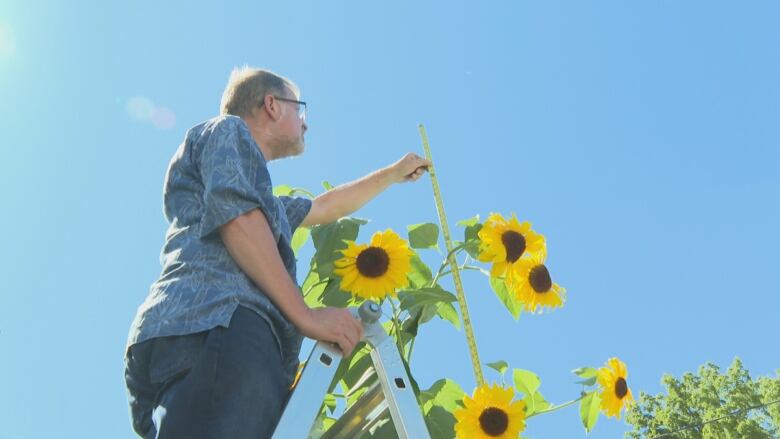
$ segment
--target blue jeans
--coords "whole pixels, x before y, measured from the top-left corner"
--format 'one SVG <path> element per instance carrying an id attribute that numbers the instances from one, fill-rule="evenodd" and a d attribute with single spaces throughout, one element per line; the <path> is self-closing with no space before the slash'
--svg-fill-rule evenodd
<path id="1" fill-rule="evenodd" d="M 220 438 L 251 439 L 270 438 L 289 396 L 289 374 L 284 370 L 278 346 L 267 322 L 252 310 L 239 305 L 233 315 L 228 328 L 220 327 L 190 335 L 154 338 L 132 346 L 127 352 L 125 375 L 133 427 L 137 434 L 146 439 L 159 438 Z"/>

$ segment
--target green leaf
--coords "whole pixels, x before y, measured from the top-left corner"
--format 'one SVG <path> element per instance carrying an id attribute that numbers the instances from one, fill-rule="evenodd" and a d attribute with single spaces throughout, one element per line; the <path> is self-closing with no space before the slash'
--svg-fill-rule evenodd
<path id="1" fill-rule="evenodd" d="M 324 411 L 323 409 L 317 417 L 314 423 L 312 428 L 311 437 L 319 437 L 331 427 L 336 421 L 336 419 L 324 415 Z"/>
<path id="2" fill-rule="evenodd" d="M 464 249 L 473 259 L 478 260 L 479 254 L 480 252 L 479 247 L 480 241 L 476 240 L 472 240 L 465 243 Z"/>
<path id="3" fill-rule="evenodd" d="M 585 430 L 589 433 L 593 428 L 597 422 L 599 413 L 601 400 L 597 390 L 587 393 L 580 403 L 580 416 Z"/>
<path id="4" fill-rule="evenodd" d="M 438 304 L 437 311 L 437 315 L 444 320 L 448 321 L 453 324 L 456 329 L 460 330 L 461 325 L 461 321 L 457 310 L 451 303 L 447 303 L 443 302 Z"/>
<path id="5" fill-rule="evenodd" d="M 437 309 L 439 304 L 428 304 L 421 307 L 422 312 L 420 318 L 419 324 L 423 324 L 429 322 L 433 317 L 437 315 Z"/>
<path id="6" fill-rule="evenodd" d="M 572 372 L 582 378 L 589 378 L 597 376 L 598 371 L 596 368 L 588 367 L 581 367 L 576 369 L 572 370 Z"/>
<path id="7" fill-rule="evenodd" d="M 368 386 L 363 386 L 348 395 L 347 398 L 346 408 L 348 409 L 350 407 L 362 397 L 364 393 L 368 390 Z"/>
<path id="8" fill-rule="evenodd" d="M 536 391 L 532 396 L 526 396 L 522 399 L 525 401 L 527 409 L 526 416 L 529 416 L 534 413 L 548 409 L 551 405 L 543 396 L 540 392 Z"/>
<path id="9" fill-rule="evenodd" d="M 476 223 L 466 227 L 464 231 L 464 241 L 468 241 L 479 240 L 478 232 L 482 229 L 483 225 L 480 223 Z"/>
<path id="10" fill-rule="evenodd" d="M 324 398 L 324 406 L 329 410 L 331 414 L 333 414 L 336 408 L 337 404 L 336 399 L 334 395 L 330 393 L 326 393 L 325 397 Z"/>
<path id="11" fill-rule="evenodd" d="M 513 379 L 515 388 L 526 396 L 535 394 L 541 383 L 541 382 L 538 376 L 531 371 L 520 369 L 513 369 Z"/>
<path id="12" fill-rule="evenodd" d="M 419 396 L 421 392 L 418 384 L 415 378 L 413 376 L 409 364 L 403 356 L 401 356 L 401 360 L 404 367 L 409 378 L 412 389 L 416 398 L 419 402 Z"/>
<path id="13" fill-rule="evenodd" d="M 273 195 L 277 197 L 284 196 L 294 196 L 298 194 L 302 194 L 311 199 L 315 198 L 315 195 L 305 189 L 292 187 L 288 185 L 283 184 L 275 186 L 272 190 Z"/>
<path id="14" fill-rule="evenodd" d="M 404 344 L 408 342 L 417 335 L 419 325 L 426 323 L 437 315 L 437 306 L 429 304 L 424 306 L 414 307 L 408 310 L 410 316 L 402 320 L 401 325 L 402 334 L 401 335 L 401 340 Z"/>
<path id="15" fill-rule="evenodd" d="M 335 278 L 331 278 L 328 282 L 326 287 L 322 293 L 321 298 L 321 303 L 326 306 L 345 308 L 350 304 L 352 297 L 350 293 L 345 292 L 340 289 L 340 285 L 341 279 Z"/>
<path id="16" fill-rule="evenodd" d="M 358 382 L 364 385 L 371 383 L 364 375 L 367 373 L 375 373 L 370 355 L 370 349 L 364 341 L 357 344 L 350 357 L 343 359 L 339 365 L 334 375 L 337 380 L 341 380 L 346 395 L 356 391 Z"/>
<path id="17" fill-rule="evenodd" d="M 320 283 L 320 277 L 316 269 L 316 265 L 313 259 L 310 265 L 310 270 L 301 287 L 301 290 L 304 295 L 305 302 L 310 308 L 317 307 L 322 305 L 321 297 L 327 285 L 327 282 Z"/>
<path id="18" fill-rule="evenodd" d="M 518 320 L 522 310 L 522 303 L 516 299 L 512 293 L 507 288 L 504 280 L 491 277 L 489 280 L 491 287 L 498 298 L 511 314 L 515 320 Z"/>
<path id="19" fill-rule="evenodd" d="M 456 420 L 452 413 L 456 410 L 462 407 L 461 402 L 465 394 L 461 387 L 455 382 L 449 379 L 441 379 L 432 384 L 430 388 L 420 392 L 419 401 L 424 413 L 426 424 L 432 438 L 450 438 L 454 437 L 454 427 Z"/>
<path id="20" fill-rule="evenodd" d="M 580 377 L 586 379 L 576 382 L 585 386 L 590 386 L 594 385 L 597 381 L 597 376 L 598 370 L 594 368 L 590 367 L 582 367 L 571 371 Z"/>
<path id="21" fill-rule="evenodd" d="M 352 386 L 344 392 L 348 399 L 350 405 L 357 400 L 357 396 L 358 394 L 362 395 L 364 393 L 377 381 L 378 377 L 376 371 L 372 365 L 368 364 L 363 373 Z"/>
<path id="22" fill-rule="evenodd" d="M 419 401 L 424 413 L 427 413 L 434 405 L 439 406 L 450 412 L 452 412 L 461 407 L 459 404 L 465 394 L 462 388 L 453 380 L 445 378 L 438 380 L 432 384 L 430 388 L 420 392 Z"/>
<path id="23" fill-rule="evenodd" d="M 288 196 L 293 192 L 293 188 L 289 185 L 281 184 L 282 185 L 277 185 L 273 187 L 272 191 L 273 195 L 277 197 L 282 196 Z"/>
<path id="24" fill-rule="evenodd" d="M 334 261 L 343 257 L 341 251 L 347 248 L 347 241 L 355 241 L 358 235 L 360 226 L 367 224 L 367 220 L 349 217 L 344 217 L 335 222 L 313 227 L 311 231 L 311 235 L 316 251 L 314 257 L 319 275 L 322 278 L 330 277 L 332 273 Z"/>
<path id="25" fill-rule="evenodd" d="M 416 337 L 418 329 L 422 315 L 422 310 L 423 309 L 419 308 L 414 311 L 410 313 L 409 317 L 403 320 L 401 324 L 402 331 L 408 334 L 410 338 Z"/>
<path id="26" fill-rule="evenodd" d="M 454 427 L 457 421 L 454 415 L 449 411 L 438 405 L 433 405 L 424 416 L 424 419 L 431 438 L 455 438 Z"/>
<path id="27" fill-rule="evenodd" d="M 479 214 L 478 214 L 473 217 L 468 219 L 466 219 L 456 222 L 457 226 L 462 226 L 466 227 L 476 225 L 479 221 Z"/>
<path id="28" fill-rule="evenodd" d="M 595 385 L 597 381 L 597 377 L 592 377 L 585 380 L 578 381 L 575 383 L 585 386 L 591 386 Z"/>
<path id="29" fill-rule="evenodd" d="M 416 289 L 429 286 L 432 281 L 432 273 L 429 267 L 424 263 L 416 252 L 414 252 L 411 258 L 411 271 L 408 276 L 409 281 L 412 288 Z"/>
<path id="30" fill-rule="evenodd" d="M 403 294 L 399 294 L 401 310 L 410 310 L 417 307 L 422 307 L 428 305 L 433 305 L 438 306 L 439 303 L 453 302 L 457 300 L 456 296 L 438 286 L 423 288 L 415 290 L 408 290 L 403 292 Z"/>
<path id="31" fill-rule="evenodd" d="M 550 406 L 538 392 L 538 389 L 541 383 L 539 377 L 535 374 L 533 372 L 521 369 L 513 369 L 513 381 L 516 389 L 522 393 L 527 409 L 527 415 L 530 415 L 542 409 L 536 405 L 538 401 L 544 407 Z"/>
<path id="32" fill-rule="evenodd" d="M 334 187 L 332 184 L 325 180 L 321 182 L 323 187 L 326 191 L 332 190 Z"/>
<path id="33" fill-rule="evenodd" d="M 475 224 L 467 226 L 464 232 L 464 242 L 468 245 L 466 245 L 465 249 L 470 256 L 475 259 L 478 259 L 479 252 L 479 248 L 480 240 L 478 234 L 481 229 L 482 229 L 483 225 L 479 223 L 475 223 Z"/>
<path id="34" fill-rule="evenodd" d="M 291 242 L 291 246 L 294 252 L 296 257 L 300 248 L 306 243 L 309 238 L 311 232 L 310 228 L 306 227 L 298 227 L 295 231 L 292 237 Z"/>
<path id="35" fill-rule="evenodd" d="M 455 300 L 452 294 L 443 290 L 439 287 L 435 288 L 425 288 L 420 290 L 402 291 L 398 293 L 398 297 L 401 303 L 401 310 L 408 312 L 408 316 L 401 321 L 401 331 L 400 338 L 401 344 L 405 346 L 409 342 L 417 335 L 419 325 L 426 323 L 434 317 L 438 315 L 442 319 L 451 322 L 458 330 L 460 327 L 459 315 L 455 309 L 449 302 Z M 392 330 L 392 321 L 387 321 L 388 333 Z"/>
<path id="36" fill-rule="evenodd" d="M 503 375 L 508 367 L 508 365 L 506 361 L 501 360 L 493 363 L 486 363 L 487 366 L 495 370 L 501 375 Z"/>
<path id="37" fill-rule="evenodd" d="M 410 246 L 413 248 L 421 249 L 426 248 L 435 248 L 438 246 L 439 228 L 437 224 L 431 223 L 423 223 L 419 224 L 411 225 L 407 226 Z"/>

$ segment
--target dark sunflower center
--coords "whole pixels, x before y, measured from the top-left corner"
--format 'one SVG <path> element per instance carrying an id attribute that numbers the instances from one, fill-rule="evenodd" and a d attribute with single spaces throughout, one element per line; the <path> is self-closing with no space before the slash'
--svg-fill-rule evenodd
<path id="1" fill-rule="evenodd" d="M 628 389 L 627 384 L 625 379 L 621 377 L 620 377 L 616 380 L 615 387 L 615 393 L 618 398 L 621 399 L 626 396 L 627 392 L 628 394 Z"/>
<path id="2" fill-rule="evenodd" d="M 529 280 L 530 284 L 534 290 L 538 293 L 546 293 L 551 289 L 552 285 L 552 281 L 548 270 L 545 265 L 540 264 L 531 269 L 529 276 Z"/>
<path id="3" fill-rule="evenodd" d="M 370 277 L 378 277 L 382 275 L 387 271 L 389 264 L 389 257 L 386 251 L 379 247 L 368 247 L 359 254 L 356 261 L 357 268 L 363 276 Z"/>
<path id="4" fill-rule="evenodd" d="M 525 250 L 526 248 L 526 241 L 523 235 L 515 231 L 510 230 L 503 233 L 502 236 L 502 242 L 506 249 L 507 259 L 508 262 L 512 263 L 519 259 Z"/>
<path id="5" fill-rule="evenodd" d="M 479 418 L 480 426 L 485 433 L 491 436 L 499 436 L 507 430 L 508 424 L 508 416 L 505 411 L 494 407 L 489 407 L 482 412 Z"/>

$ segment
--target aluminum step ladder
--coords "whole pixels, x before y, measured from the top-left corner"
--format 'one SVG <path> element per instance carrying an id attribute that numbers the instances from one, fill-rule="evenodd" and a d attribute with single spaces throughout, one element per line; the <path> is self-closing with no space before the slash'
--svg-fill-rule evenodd
<path id="1" fill-rule="evenodd" d="M 362 339 L 371 347 L 370 356 L 378 379 L 328 430 L 321 434 L 312 431 L 326 394 L 342 358 L 341 351 L 331 343 L 317 341 L 311 353 L 273 435 L 273 439 L 353 439 L 365 434 L 375 425 L 386 418 L 388 410 L 399 439 L 430 439 L 430 435 L 395 342 L 385 331 L 379 321 L 381 310 L 379 305 L 367 300 L 353 313 L 361 321 L 364 330 Z"/>

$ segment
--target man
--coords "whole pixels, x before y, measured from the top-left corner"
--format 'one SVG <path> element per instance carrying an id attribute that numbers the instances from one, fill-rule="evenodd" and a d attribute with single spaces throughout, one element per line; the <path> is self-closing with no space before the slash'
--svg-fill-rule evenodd
<path id="1" fill-rule="evenodd" d="M 125 375 L 134 430 L 143 438 L 263 438 L 271 435 L 284 407 L 297 367 L 302 336 L 334 343 L 348 356 L 362 337 L 362 326 L 346 309 L 330 308 L 309 309 L 296 283 L 296 261 L 289 242 L 296 227 L 329 223 L 354 212 L 393 183 L 417 180 L 431 163 L 411 153 L 387 167 L 314 198 L 274 197 L 266 162 L 304 153 L 305 107 L 298 88 L 290 80 L 266 70 L 245 68 L 234 70 L 222 98 L 221 115 L 191 128 L 169 164 L 164 187 L 164 212 L 169 225 L 161 255 L 162 273 L 152 286 L 131 327 L 127 344 Z"/>

